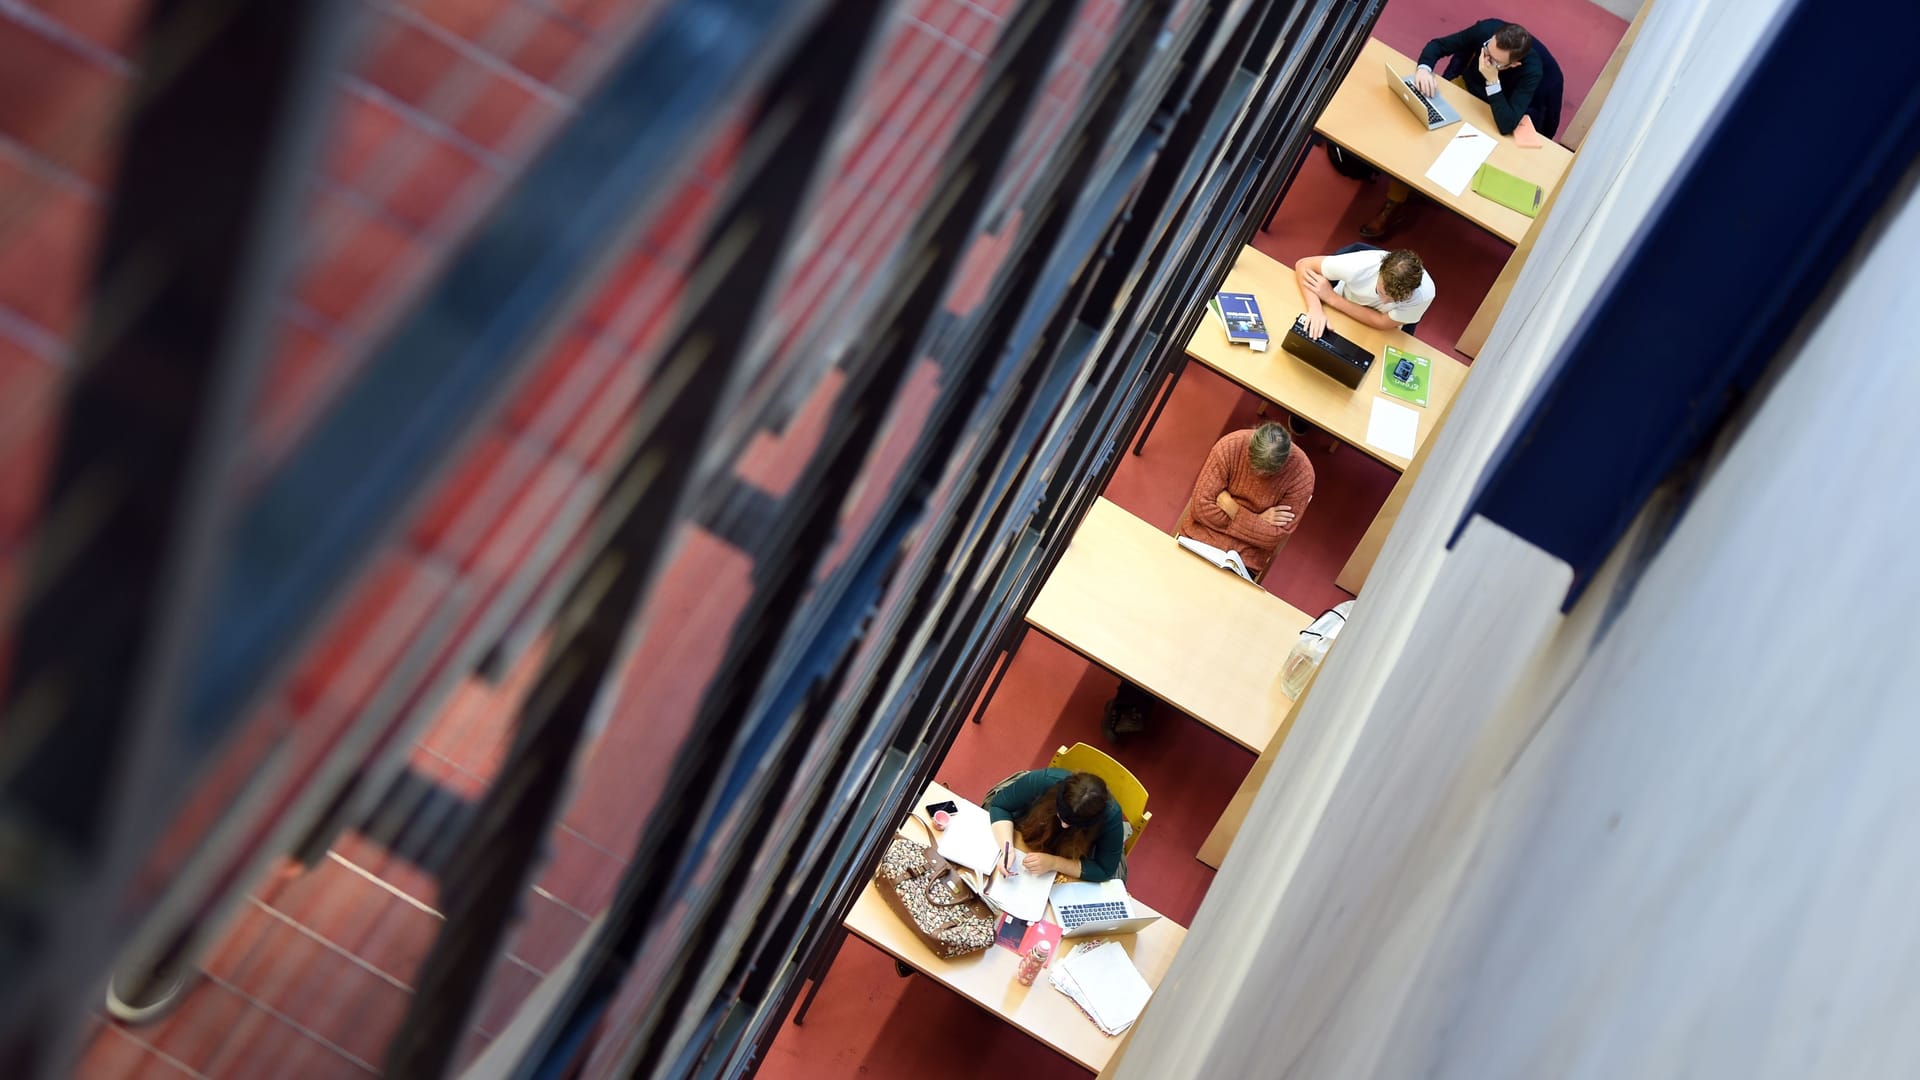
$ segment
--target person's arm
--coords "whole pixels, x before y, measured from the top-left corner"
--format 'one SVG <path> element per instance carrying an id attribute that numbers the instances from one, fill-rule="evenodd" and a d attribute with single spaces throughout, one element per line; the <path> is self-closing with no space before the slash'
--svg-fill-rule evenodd
<path id="1" fill-rule="evenodd" d="M 1372 328 L 1391 331 L 1399 328 L 1400 324 L 1384 313 L 1350 300 L 1338 293 L 1332 283 L 1346 280 L 1375 269 L 1385 256 L 1383 251 L 1359 251 L 1340 255 L 1322 256 L 1309 260 L 1303 259 L 1296 269 L 1296 275 L 1303 293 L 1310 290 L 1318 302 Z M 1308 262 L 1316 264 L 1309 268 Z"/>
<path id="2" fill-rule="evenodd" d="M 1502 135 L 1511 135 L 1525 115 L 1540 82 L 1543 69 L 1536 59 L 1532 64 L 1523 62 L 1522 67 L 1500 73 L 1498 79 L 1488 81 L 1486 100 L 1491 110 L 1497 128 Z"/>
<path id="3" fill-rule="evenodd" d="M 1476 48 L 1485 41 L 1478 33 L 1478 23 L 1459 32 L 1430 40 L 1422 50 L 1417 61 L 1418 67 L 1431 73 L 1442 58 L 1459 52 L 1468 47 Z"/>
<path id="4" fill-rule="evenodd" d="M 1013 864 L 1019 861 L 1019 852 L 1010 850 L 1014 840 L 1015 819 L 1025 814 L 1054 782 L 1045 770 L 1029 770 L 1004 786 L 991 797 L 986 804 L 996 842 L 1009 851 L 1005 867 L 1010 870 Z"/>
<path id="5" fill-rule="evenodd" d="M 1280 530 L 1283 536 L 1291 534 L 1297 527 L 1312 499 L 1315 487 L 1315 475 L 1311 467 L 1311 462 L 1307 462 L 1299 474 L 1282 492 L 1281 504 L 1292 508 L 1293 516 L 1286 526 Z"/>
<path id="6" fill-rule="evenodd" d="M 1301 259 L 1295 265 L 1297 286 L 1301 295 L 1308 324 L 1307 329 L 1308 336 L 1317 339 L 1324 333 L 1327 320 L 1321 297 L 1322 289 L 1331 290 L 1324 271 L 1324 256 L 1309 256 Z"/>
<path id="7" fill-rule="evenodd" d="M 1115 813 L 1106 818 L 1093 848 L 1078 864 L 1076 876 L 1083 881 L 1096 883 L 1109 880 L 1117 875 L 1124 846 L 1124 827 L 1120 814 Z"/>
<path id="8" fill-rule="evenodd" d="M 1376 329 L 1390 331 L 1399 329 L 1402 324 L 1387 313 L 1354 302 L 1330 290 L 1322 298 L 1324 303 L 1355 321 Z"/>
<path id="9" fill-rule="evenodd" d="M 1192 517 L 1212 529 L 1247 543 L 1271 549 L 1283 534 L 1277 531 L 1277 527 L 1257 513 L 1226 512 L 1219 499 L 1226 494 L 1229 467 L 1227 459 L 1232 453 L 1245 453 L 1237 439 L 1232 444 L 1224 441 L 1215 445 L 1196 480 L 1191 499 Z"/>

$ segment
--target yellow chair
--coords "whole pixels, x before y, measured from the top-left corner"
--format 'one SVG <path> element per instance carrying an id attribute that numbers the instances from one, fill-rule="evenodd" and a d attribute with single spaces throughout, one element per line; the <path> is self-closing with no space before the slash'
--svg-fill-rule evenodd
<path id="1" fill-rule="evenodd" d="M 1128 769 L 1100 750 L 1084 743 L 1076 743 L 1071 748 L 1062 746 L 1055 752 L 1049 767 L 1093 774 L 1104 781 L 1130 827 L 1130 832 L 1123 845 L 1123 857 L 1130 853 L 1152 816 L 1147 810 L 1148 792 Z"/>

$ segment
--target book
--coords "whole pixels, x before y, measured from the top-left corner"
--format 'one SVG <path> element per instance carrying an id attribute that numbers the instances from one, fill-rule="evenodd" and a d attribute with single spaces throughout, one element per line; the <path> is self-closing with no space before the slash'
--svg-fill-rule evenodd
<path id="1" fill-rule="evenodd" d="M 1238 551 L 1220 549 L 1186 536 L 1178 536 L 1177 541 L 1180 546 L 1218 567 L 1232 571 L 1251 583 L 1253 578 Z"/>
<path id="2" fill-rule="evenodd" d="M 1536 149 L 1544 146 L 1545 140 L 1535 126 L 1530 116 L 1524 116 L 1512 134 L 1513 141 L 1518 147 L 1526 149 Z"/>
<path id="3" fill-rule="evenodd" d="M 1402 351 L 1388 345 L 1385 349 L 1385 361 L 1382 366 L 1382 389 L 1390 395 L 1422 408 L 1427 407 L 1431 378 L 1431 362 L 1426 358 Z"/>
<path id="4" fill-rule="evenodd" d="M 1216 296 L 1216 301 L 1230 343 L 1246 345 L 1256 351 L 1267 351 L 1269 339 L 1262 314 L 1254 296 L 1249 293 L 1220 292 Z"/>
<path id="5" fill-rule="evenodd" d="M 1531 218 L 1538 214 L 1544 192 L 1539 185 L 1487 164 L 1482 164 L 1473 176 L 1472 187 L 1475 192 L 1499 204 L 1519 212 Z"/>
<path id="6" fill-rule="evenodd" d="M 1022 945 L 1028 933 L 1030 923 L 1009 913 L 1002 913 L 996 925 L 995 940 L 996 944 L 1022 955 L 1027 951 Z"/>
<path id="7" fill-rule="evenodd" d="M 1051 957 L 1058 957 L 1060 953 L 1060 943 L 1064 932 L 1062 926 L 1043 919 L 1027 926 L 1025 933 L 1016 951 L 1024 956 L 1031 952 L 1035 945 L 1043 940 L 1049 943 Z"/>

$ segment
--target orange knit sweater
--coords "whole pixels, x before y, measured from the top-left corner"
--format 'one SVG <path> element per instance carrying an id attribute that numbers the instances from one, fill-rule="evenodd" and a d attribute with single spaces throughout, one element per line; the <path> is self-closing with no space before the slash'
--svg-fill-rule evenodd
<path id="1" fill-rule="evenodd" d="M 1269 476 L 1258 473 L 1251 467 L 1248 451 L 1254 432 L 1246 430 L 1228 434 L 1214 445 L 1194 485 L 1190 503 L 1191 515 L 1184 534 L 1210 545 L 1239 551 L 1248 568 L 1256 574 L 1266 568 L 1279 544 L 1297 527 L 1314 492 L 1314 470 L 1303 450 L 1296 444 L 1280 472 Z M 1258 516 L 1261 512 L 1278 505 L 1290 506 L 1295 514 L 1293 522 L 1283 527 L 1272 526 Z M 1224 490 L 1240 505 L 1240 511 L 1231 517 L 1216 503 L 1216 496 Z"/>

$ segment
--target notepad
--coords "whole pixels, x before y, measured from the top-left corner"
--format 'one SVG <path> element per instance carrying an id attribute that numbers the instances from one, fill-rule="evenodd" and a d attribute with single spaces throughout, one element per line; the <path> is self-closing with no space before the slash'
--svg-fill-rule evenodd
<path id="1" fill-rule="evenodd" d="M 986 809 L 970 802 L 955 798 L 959 810 L 951 815 L 949 825 L 943 832 L 938 833 L 935 848 L 940 855 L 953 863 L 990 874 L 1003 848 L 993 835 L 991 819 Z"/>
<path id="2" fill-rule="evenodd" d="M 1415 452 L 1418 429 L 1419 412 L 1388 398 L 1376 397 L 1372 401 L 1372 409 L 1365 438 L 1367 444 L 1393 455 L 1410 459 Z"/>
<path id="3" fill-rule="evenodd" d="M 1044 918 L 1052 888 L 1057 875 L 1054 871 L 1034 872 L 1022 869 L 1019 873 L 1009 874 L 1002 869 L 994 874 L 986 895 L 989 900 L 1002 911 L 1030 923 L 1037 922 Z"/>
<path id="4" fill-rule="evenodd" d="M 1472 186 L 1475 192 L 1493 201 L 1530 217 L 1536 216 L 1540 208 L 1543 192 L 1539 185 L 1484 163 L 1475 173 Z"/>
<path id="5" fill-rule="evenodd" d="M 1464 121 L 1449 140 L 1446 147 L 1426 172 L 1425 176 L 1455 196 L 1461 195 L 1472 181 L 1476 171 L 1490 156 L 1497 144 L 1495 138 Z"/>

